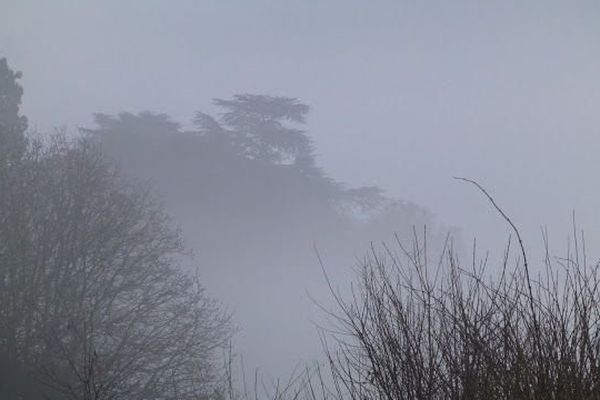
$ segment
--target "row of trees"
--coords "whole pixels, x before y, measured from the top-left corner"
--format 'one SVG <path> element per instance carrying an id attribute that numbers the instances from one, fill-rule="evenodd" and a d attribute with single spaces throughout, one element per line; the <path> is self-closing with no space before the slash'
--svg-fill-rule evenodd
<path id="1" fill-rule="evenodd" d="M 92 138 L 80 138 L 70 142 L 60 135 L 44 141 L 26 134 L 26 120 L 19 113 L 22 90 L 18 83 L 19 74 L 13 73 L 3 58 L 0 63 L 0 395 L 2 399 L 195 399 L 211 396 L 221 383 L 219 351 L 227 342 L 231 332 L 229 318 L 217 303 L 206 295 L 196 276 L 185 273 L 179 265 L 185 253 L 180 234 L 172 228 L 168 217 L 146 188 L 122 177 L 117 169 L 105 159 L 99 146 Z"/>
<path id="2" fill-rule="evenodd" d="M 95 114 L 95 126 L 82 131 L 98 139 L 106 153 L 134 177 L 152 181 L 154 186 L 166 199 L 167 209 L 181 224 L 196 249 L 202 252 L 205 262 L 222 264 L 223 258 L 236 254 L 224 251 L 222 245 L 233 241 L 238 247 L 248 245 L 256 250 L 240 249 L 239 254 L 256 252 L 269 256 L 268 247 L 290 248 L 286 260 L 244 258 L 227 260 L 226 264 L 233 266 L 272 265 L 278 264 L 285 269 L 291 260 L 301 260 L 306 267 L 314 265 L 313 242 L 350 251 L 367 243 L 388 236 L 400 227 L 427 224 L 432 226 L 434 218 L 428 211 L 414 204 L 389 197 L 377 186 L 350 187 L 330 177 L 318 164 L 314 145 L 304 126 L 310 108 L 296 98 L 243 94 L 227 99 L 215 99 L 214 104 L 221 111 L 212 115 L 197 111 L 191 127 L 186 129 L 166 115 L 147 112 L 136 114 L 123 112 L 117 115 Z M 443 242 L 443 237 L 436 228 L 435 243 Z M 303 254 L 290 253 L 300 247 Z"/>
<path id="3" fill-rule="evenodd" d="M 322 202 L 336 207 L 365 208 L 373 209 L 392 202 L 377 187 L 362 187 L 355 189 L 345 189 L 343 185 L 329 177 L 317 164 L 314 146 L 311 139 L 302 128 L 310 108 L 295 98 L 247 94 L 241 94 L 229 99 L 214 99 L 214 105 L 222 110 L 217 117 L 198 111 L 193 120 L 193 130 L 184 130 L 166 115 L 143 112 L 138 114 L 122 113 L 115 116 L 104 114 L 95 114 L 96 127 L 82 130 L 100 139 L 108 153 L 127 166 L 138 163 L 138 169 L 146 171 L 147 176 L 161 176 L 151 169 L 152 161 L 135 159 L 141 154 L 148 153 L 157 148 L 161 149 L 165 167 L 172 163 L 170 152 L 178 152 L 177 157 L 187 158 L 187 168 L 192 167 L 195 179 L 194 186 L 204 189 L 216 183 L 203 176 L 204 170 L 223 170 L 230 175 L 239 175 L 241 170 L 252 170 L 256 176 L 248 175 L 256 181 L 258 175 L 267 175 L 276 171 L 281 175 L 277 183 L 288 188 L 294 185 L 302 187 L 305 196 L 310 195 Z M 233 176 L 218 176 L 218 181 L 226 181 Z M 158 161 L 155 156 L 151 158 L 154 163 Z M 177 174 L 181 176 L 181 170 L 176 170 Z"/>

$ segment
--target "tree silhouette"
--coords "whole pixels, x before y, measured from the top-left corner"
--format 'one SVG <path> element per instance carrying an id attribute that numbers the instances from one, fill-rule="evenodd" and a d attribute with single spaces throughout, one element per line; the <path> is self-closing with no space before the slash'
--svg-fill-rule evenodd
<path id="1" fill-rule="evenodd" d="M 20 115 L 20 107 L 23 91 L 17 80 L 23 75 L 19 72 L 14 72 L 8 65 L 6 58 L 0 58 L 0 158 L 10 157 L 15 158 L 19 153 L 23 151 L 25 139 L 23 134 L 27 128 L 27 119 Z"/>
<path id="2" fill-rule="evenodd" d="M 304 131 L 288 124 L 304 124 L 309 108 L 306 104 L 300 103 L 298 99 L 287 97 L 276 97 L 264 95 L 240 94 L 228 100 L 220 99 L 215 99 L 213 103 L 223 109 L 218 121 L 203 113 L 198 113 L 195 122 L 200 130 L 228 136 L 232 144 L 237 147 L 240 153 L 248 158 L 276 164 L 290 164 L 299 163 L 305 168 L 309 165 L 314 165 L 313 146 Z"/>

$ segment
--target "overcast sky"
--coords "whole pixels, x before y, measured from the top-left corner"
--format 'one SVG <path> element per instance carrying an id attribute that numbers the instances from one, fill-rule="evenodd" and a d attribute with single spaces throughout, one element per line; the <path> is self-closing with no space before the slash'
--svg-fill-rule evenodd
<path id="1" fill-rule="evenodd" d="M 0 54 L 7 57 L 13 68 L 23 71 L 24 107 L 32 126 L 44 131 L 63 126 L 72 130 L 90 124 L 92 113 L 152 110 L 167 113 L 186 124 L 197 109 L 210 110 L 210 98 L 247 92 L 298 97 L 313 107 L 308 127 L 318 147 L 321 163 L 334 177 L 353 185 L 379 184 L 391 194 L 417 202 L 437 214 L 440 221 L 461 227 L 467 240 L 477 233 L 485 239 L 505 236 L 507 230 L 480 195 L 471 188 L 450 179 L 454 174 L 475 178 L 487 187 L 523 229 L 528 240 L 539 241 L 539 227 L 547 223 L 556 244 L 563 244 L 574 208 L 590 242 L 600 240 L 598 168 L 600 157 L 600 1 L 448 1 L 268 0 L 162 1 L 142 0 L 54 1 L 0 0 Z"/>

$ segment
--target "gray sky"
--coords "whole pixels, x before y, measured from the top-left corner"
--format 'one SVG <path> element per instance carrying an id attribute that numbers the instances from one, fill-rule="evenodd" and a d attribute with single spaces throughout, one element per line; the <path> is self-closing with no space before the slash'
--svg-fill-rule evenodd
<path id="1" fill-rule="evenodd" d="M 479 194 L 450 178 L 454 175 L 470 176 L 487 186 L 525 232 L 526 238 L 539 242 L 539 226 L 547 224 L 555 243 L 562 246 L 569 226 L 571 210 L 575 209 L 591 243 L 600 239 L 597 209 L 600 197 L 597 173 L 600 145 L 600 3 L 596 1 L 362 1 L 354 0 L 322 1 L 245 0 L 185 1 L 119 0 L 87 1 L 0 0 L 0 53 L 8 57 L 11 65 L 24 73 L 25 98 L 24 111 L 42 132 L 56 126 L 75 127 L 90 124 L 91 113 L 151 110 L 165 112 L 182 122 L 189 121 L 196 109 L 210 109 L 210 98 L 248 92 L 296 96 L 314 107 L 308 125 L 317 144 L 321 162 L 332 176 L 352 184 L 379 184 L 390 193 L 430 208 L 442 222 L 462 227 L 467 240 L 477 233 L 487 245 L 508 231 Z"/>

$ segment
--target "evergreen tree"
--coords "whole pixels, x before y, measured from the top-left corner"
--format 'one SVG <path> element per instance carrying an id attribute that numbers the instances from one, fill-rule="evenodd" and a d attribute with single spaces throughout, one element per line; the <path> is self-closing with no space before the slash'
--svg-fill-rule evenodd
<path id="1" fill-rule="evenodd" d="M 23 90 L 18 81 L 22 75 L 20 72 L 14 72 L 8 65 L 6 58 L 0 58 L 0 160 L 9 158 L 13 160 L 19 157 L 23 150 L 25 145 L 25 139 L 24 134 L 27 128 L 27 119 L 20 115 L 20 107 L 22 99 Z"/>

